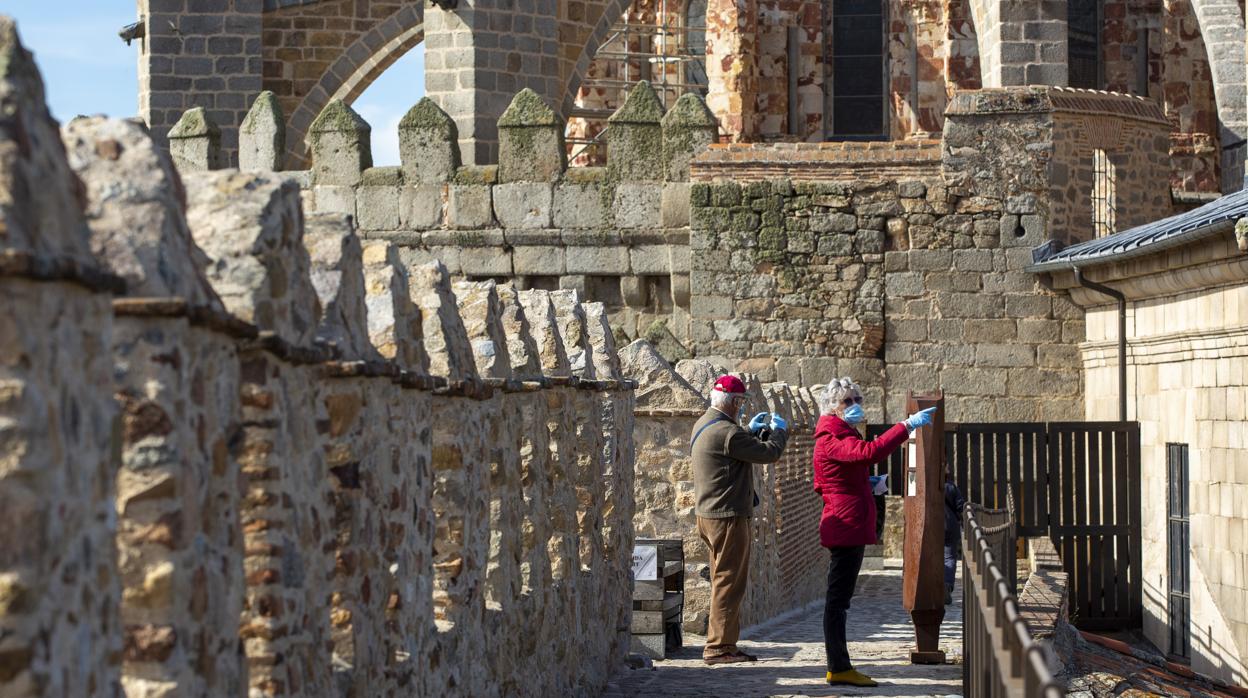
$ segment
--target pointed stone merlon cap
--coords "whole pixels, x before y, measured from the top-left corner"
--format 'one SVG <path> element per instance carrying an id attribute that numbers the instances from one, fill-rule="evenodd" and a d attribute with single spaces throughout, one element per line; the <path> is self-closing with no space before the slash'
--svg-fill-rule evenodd
<path id="1" fill-rule="evenodd" d="M 648 81 L 642 81 L 634 87 L 618 110 L 609 118 L 607 131 L 608 153 L 607 167 L 609 175 L 618 181 L 663 181 L 663 136 L 661 124 L 663 117 L 663 107 Z"/>
<path id="2" fill-rule="evenodd" d="M 244 171 L 279 171 L 283 169 L 283 161 L 285 146 L 285 126 L 284 117 L 280 104 L 272 91 L 265 90 L 259 94 L 240 126 L 239 139 L 239 168 Z"/>
<path id="3" fill-rule="evenodd" d="M 0 119 L 4 119 L 0 131 L 0 209 L 0 250 L 18 250 L 33 254 L 70 256 L 86 265 L 94 263 L 79 198 L 79 185 L 67 162 L 55 122 L 47 110 L 42 79 L 33 57 L 22 45 L 14 20 L 0 14 Z M 37 192 L 38 196 L 22 196 L 19 192 Z"/>
<path id="4" fill-rule="evenodd" d="M 592 380 L 597 379 L 592 353 L 593 348 L 589 338 L 587 317 L 576 290 L 551 291 L 551 300 L 554 305 L 565 350 L 569 358 L 573 374 L 583 379 Z"/>
<path id="5" fill-rule="evenodd" d="M 193 241 L 185 216 L 185 194 L 168 155 L 153 140 L 145 127 L 130 121 L 97 116 L 75 118 L 64 127 L 61 134 L 70 165 L 86 188 L 85 213 L 90 231 L 90 245 L 98 261 L 126 281 L 127 295 L 142 297 L 181 297 L 194 306 L 225 310 L 202 271 L 208 266 L 208 258 Z"/>
<path id="6" fill-rule="evenodd" d="M 402 263 L 400 249 L 391 243 L 383 241 L 370 241 L 364 244 L 363 255 L 368 331 L 370 342 L 382 356 L 395 362 L 401 369 L 423 374 L 429 373 L 429 360 L 424 350 L 422 320 L 420 309 L 412 302 L 408 274 Z"/>
<path id="7" fill-rule="evenodd" d="M 498 181 L 502 183 L 515 182 L 544 182 L 556 180 L 566 170 L 566 151 L 563 137 L 564 123 L 536 92 L 526 88 L 517 94 L 498 121 L 499 145 Z"/>
<path id="8" fill-rule="evenodd" d="M 501 308 L 501 320 L 506 339 L 513 377 L 523 379 L 537 378 L 542 376 L 542 365 L 537 343 L 518 291 L 511 285 L 504 284 L 496 288 Z"/>
<path id="9" fill-rule="evenodd" d="M 188 201 L 187 220 L 194 240 L 209 258 L 206 276 L 230 313 L 297 346 L 311 346 L 320 322 L 321 306 L 310 276 L 310 258 L 303 244 L 303 221 L 299 184 L 272 173 L 245 173 L 231 170 L 187 173 L 182 176 Z"/>
<path id="10" fill-rule="evenodd" d="M 441 183 L 451 180 L 460 164 L 457 127 L 453 119 L 429 97 L 424 97 L 403 116 L 398 127 L 399 150 L 402 167 L 407 183 Z"/>
<path id="11" fill-rule="evenodd" d="M 623 377 L 637 381 L 639 386 L 636 392 L 637 407 L 679 409 L 704 409 L 709 401 L 665 360 L 647 340 L 637 339 L 619 351 L 618 359 Z"/>
<path id="12" fill-rule="evenodd" d="M 472 379 L 478 377 L 471 346 L 466 330 L 459 314 L 458 304 L 450 283 L 447 270 L 438 260 L 408 268 L 411 298 L 422 314 L 422 335 L 425 349 L 429 357 L 431 374 L 454 380 Z"/>
<path id="13" fill-rule="evenodd" d="M 169 150 L 175 165 L 181 173 L 204 171 L 218 169 L 220 160 L 220 129 L 209 117 L 206 111 L 201 107 L 196 107 L 186 111 L 168 133 Z"/>
<path id="14" fill-rule="evenodd" d="M 549 291 L 532 289 L 519 292 L 519 297 L 531 330 L 539 354 L 543 375 L 553 377 L 565 377 L 571 375 L 571 367 L 559 326 L 557 314 Z"/>
<path id="15" fill-rule="evenodd" d="M 589 342 L 592 350 L 591 355 L 595 376 L 600 380 L 613 380 L 621 378 L 619 362 L 615 340 L 604 303 L 598 302 L 587 302 L 582 304 L 585 315 Z"/>
<path id="16" fill-rule="evenodd" d="M 511 363 L 501 317 L 502 310 L 493 280 L 479 282 L 465 281 L 456 282 L 453 286 L 460 313 L 471 347 L 478 374 L 485 378 L 511 378 Z"/>
<path id="17" fill-rule="evenodd" d="M 686 93 L 680 97 L 662 120 L 663 139 L 662 158 L 666 181 L 679 182 L 689 181 L 689 163 L 699 153 L 718 139 L 718 122 L 701 97 L 690 93 Z"/>
<path id="18" fill-rule="evenodd" d="M 313 214 L 305 219 L 304 244 L 311 259 L 311 280 L 323 310 L 317 333 L 318 339 L 337 348 L 344 360 L 375 360 L 381 358 L 370 342 L 367 324 L 366 295 L 361 242 L 354 229 L 351 217 L 344 214 Z"/>
<path id="19" fill-rule="evenodd" d="M 363 171 L 372 166 L 371 151 L 371 128 L 364 119 L 342 100 L 335 100 L 330 102 L 311 125 L 307 139 L 312 162 L 312 178 L 314 183 L 353 186 L 361 181 Z"/>

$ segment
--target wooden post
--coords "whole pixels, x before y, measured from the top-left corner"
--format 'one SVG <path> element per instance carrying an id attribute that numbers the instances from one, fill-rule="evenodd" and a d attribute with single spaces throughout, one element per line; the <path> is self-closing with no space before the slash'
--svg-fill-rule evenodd
<path id="1" fill-rule="evenodd" d="M 906 497 L 904 502 L 905 524 L 903 584 L 903 606 L 910 612 L 916 635 L 916 648 L 910 655 L 911 662 L 917 664 L 939 664 L 945 662 L 945 653 L 939 649 L 939 630 L 945 614 L 943 570 L 944 509 L 944 410 L 943 393 L 931 395 L 907 395 L 907 410 L 912 413 L 930 407 L 937 407 L 931 425 L 917 430 L 914 435 L 916 440 L 915 457 L 912 465 L 913 489 L 908 474 Z"/>

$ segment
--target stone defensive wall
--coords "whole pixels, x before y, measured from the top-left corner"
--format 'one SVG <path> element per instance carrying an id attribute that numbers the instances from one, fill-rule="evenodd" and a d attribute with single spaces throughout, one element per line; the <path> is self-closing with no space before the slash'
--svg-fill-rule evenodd
<path id="1" fill-rule="evenodd" d="M 304 213 L 298 184 L 271 172 L 178 172 L 139 124 L 101 118 L 79 118 L 58 131 L 45 106 L 42 82 L 11 21 L 0 19 L 0 483 L 0 694 L 17 696 L 464 695 L 594 695 L 628 652 L 633 501 L 633 384 L 622 377 L 602 304 L 580 302 L 574 291 L 517 290 L 489 282 L 454 282 L 439 262 L 405 264 L 392 244 L 361 240 L 348 216 Z"/>
<path id="2" fill-rule="evenodd" d="M 1117 229 L 1168 214 L 1166 166 L 1169 127 L 1159 107 L 1141 98 L 1102 92 L 1045 87 L 987 89 L 955 93 L 945 112 L 942 138 L 877 143 L 716 144 L 717 122 L 699 99 L 686 95 L 665 115 L 648 83 L 635 88 L 608 123 L 606 167 L 568 167 L 562 120 L 534 92 L 520 92 L 499 122 L 500 153 L 497 165 L 460 165 L 454 122 L 429 99 L 416 104 L 399 126 L 402 166 L 371 167 L 370 127 L 342 102 L 331 103 L 310 129 L 311 169 L 285 174 L 302 184 L 308 211 L 353 215 L 365 239 L 394 243 L 406 264 L 440 260 L 457 279 L 511 281 L 519 288 L 570 289 L 605 306 L 620 343 L 646 337 L 670 362 L 692 357 L 789 385 L 820 385 L 837 376 L 854 375 L 867 389 L 870 421 L 900 420 L 906 391 L 945 390 L 952 421 L 1019 421 L 1069 418 L 1080 413 L 1083 392 L 1075 345 L 1084 337 L 1083 311 L 1024 271 L 1035 246 L 1094 237 L 1094 215 L 1111 215 Z M 281 116 L 275 100 L 261 95 L 242 129 L 240 157 L 244 169 L 281 169 Z M 169 143 L 181 170 L 213 168 L 213 127 L 193 110 L 175 128 Z M 1094 210 L 1086 191 L 1099 191 L 1116 206 Z"/>

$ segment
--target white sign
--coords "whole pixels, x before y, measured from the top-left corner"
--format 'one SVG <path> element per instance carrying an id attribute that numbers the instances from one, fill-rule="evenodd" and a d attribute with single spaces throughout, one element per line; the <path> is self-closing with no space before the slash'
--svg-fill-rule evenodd
<path id="1" fill-rule="evenodd" d="M 632 558 L 632 572 L 634 580 L 658 580 L 658 546 L 640 545 L 634 547 Z"/>

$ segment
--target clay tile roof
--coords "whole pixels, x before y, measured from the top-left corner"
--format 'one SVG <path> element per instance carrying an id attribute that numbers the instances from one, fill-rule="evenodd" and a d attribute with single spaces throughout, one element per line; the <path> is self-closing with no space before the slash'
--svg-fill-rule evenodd
<path id="1" fill-rule="evenodd" d="M 1025 269 L 1031 272 L 1043 272 L 1115 262 L 1156 252 L 1219 233 L 1231 226 L 1240 218 L 1248 216 L 1248 190 L 1241 190 L 1221 197 L 1198 208 L 1100 238 L 1080 243 L 1061 249 L 1050 242 L 1033 249 L 1033 264 Z"/>

